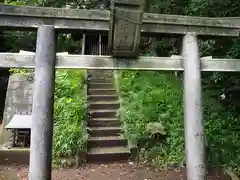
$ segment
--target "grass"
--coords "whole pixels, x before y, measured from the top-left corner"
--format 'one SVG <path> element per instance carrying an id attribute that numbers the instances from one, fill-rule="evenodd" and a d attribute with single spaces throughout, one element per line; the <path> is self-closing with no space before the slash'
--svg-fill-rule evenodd
<path id="1" fill-rule="evenodd" d="M 124 135 L 139 142 L 142 156 L 152 164 L 159 167 L 171 164 L 183 164 L 185 159 L 184 144 L 184 124 L 183 101 L 183 93 L 182 82 L 171 73 L 136 71 L 120 71 L 118 81 L 121 95 L 123 102 L 120 112 L 121 121 L 127 124 Z M 207 159 L 209 163 L 216 165 L 234 168 L 232 169 L 238 170 L 240 165 L 240 132 L 236 129 L 240 118 L 233 117 L 231 113 L 224 110 L 216 99 L 209 97 L 210 92 L 204 88 L 204 113 L 205 129 L 208 145 L 206 149 Z M 147 127 L 149 123 L 160 123 L 164 128 L 167 134 L 166 138 L 152 138 L 151 133 Z"/>
<path id="2" fill-rule="evenodd" d="M 53 147 L 54 157 L 65 156 L 73 156 L 76 154 L 77 150 L 81 151 L 85 149 L 85 143 L 87 139 L 87 132 L 85 122 L 87 114 L 87 110 L 86 95 L 84 89 L 84 75 L 85 71 L 81 70 L 58 70 L 56 73 L 55 96 L 54 111 L 54 124 L 53 143 Z"/>

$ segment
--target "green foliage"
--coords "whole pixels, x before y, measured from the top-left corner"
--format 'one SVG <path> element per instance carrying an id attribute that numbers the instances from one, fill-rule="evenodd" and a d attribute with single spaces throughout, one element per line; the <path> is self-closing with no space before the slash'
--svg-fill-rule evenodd
<path id="1" fill-rule="evenodd" d="M 120 73 L 120 81 L 123 98 L 125 99 L 124 107 L 121 111 L 122 119 L 129 125 L 125 135 L 135 139 L 145 139 L 150 137 L 148 128 L 146 128 L 149 123 L 161 123 L 168 134 L 168 138 L 164 144 L 160 142 L 152 142 L 154 146 L 147 146 L 151 143 L 146 140 L 144 148 L 147 153 L 148 157 L 153 157 L 154 163 L 162 164 L 173 162 L 180 162 L 184 159 L 183 146 L 183 118 L 182 91 L 181 84 L 170 74 L 165 75 L 160 73 L 152 72 L 134 72 L 124 71 Z M 239 134 L 236 128 L 239 121 L 238 114 L 240 108 L 239 73 L 232 74 L 224 73 L 203 73 L 204 95 L 205 99 L 204 104 L 204 109 L 206 124 L 206 131 L 209 143 L 211 145 L 209 162 L 225 165 L 229 164 L 232 167 L 239 167 Z M 82 88 L 79 81 L 65 80 L 65 78 L 82 77 L 80 74 L 74 75 L 68 71 L 59 71 L 57 74 L 55 101 L 55 120 L 54 143 L 54 153 L 58 155 L 73 154 L 77 147 L 84 148 L 82 147 L 86 134 L 81 129 L 85 113 L 85 101 L 82 94 Z M 236 0 L 186 0 L 182 1 L 176 0 L 147 0 L 145 12 L 202 16 L 221 17 L 240 16 L 240 1 Z M 218 38 L 220 39 L 200 40 L 200 48 L 201 56 L 210 56 L 240 58 L 240 43 L 239 39 L 234 39 Z M 6 32 L 0 32 L 1 43 L 2 41 L 1 51 L 14 52 L 21 50 L 35 51 L 36 37 L 36 33 L 30 32 Z M 144 43 L 143 52 L 149 56 L 169 56 L 173 54 L 180 54 L 181 39 L 169 39 L 161 37 L 152 41 L 155 43 Z M 91 1 L 73 0 L 69 1 L 63 0 L 40 1 L 36 0 L 17 1 L 5 0 L 4 2 L 10 4 L 34 6 L 64 7 L 69 4 L 71 8 L 93 8 L 99 1 Z M 58 51 L 67 51 L 70 53 L 77 53 L 81 46 L 81 42 L 74 42 L 71 36 L 63 35 L 59 35 L 58 47 Z M 219 101 L 219 96 L 222 92 L 226 95 L 225 101 Z M 25 70 L 14 70 L 13 73 L 25 74 Z M 78 85 L 71 83 L 76 81 Z M 77 115 L 79 112 L 79 120 Z"/>
<path id="2" fill-rule="evenodd" d="M 228 167 L 234 168 L 234 169 L 239 171 L 240 165 L 240 157 L 239 152 L 240 154 L 240 133 L 238 127 L 239 121 L 239 117 L 234 117 L 233 114 L 220 105 L 218 101 L 214 98 L 209 97 L 210 90 L 205 90 L 204 97 L 204 109 L 205 131 L 207 139 L 209 151 L 207 151 L 208 161 L 213 164 Z"/>
<path id="3" fill-rule="evenodd" d="M 171 73 L 154 72 L 124 71 L 119 72 L 119 79 L 121 94 L 124 101 L 123 106 L 120 111 L 121 121 L 127 124 L 125 131 L 125 136 L 142 143 L 141 146 L 143 155 L 155 165 L 162 166 L 173 163 L 182 164 L 184 161 L 184 127 L 183 104 L 183 91 L 181 81 Z M 219 103 L 219 99 L 212 97 L 212 91 L 204 85 L 204 113 L 205 129 L 208 145 L 206 152 L 208 160 L 211 164 L 226 166 L 238 169 L 240 166 L 240 133 L 237 128 L 239 121 L 239 117 L 234 117 L 232 113 L 228 111 Z M 149 134 L 149 123 L 160 123 L 164 128 L 167 134 L 165 141 L 153 140 Z M 156 127 L 152 127 L 153 132 Z"/>
<path id="4" fill-rule="evenodd" d="M 34 74 L 32 70 L 21 68 L 23 69 L 15 68 L 10 68 L 9 71 L 11 74 L 15 74 L 20 76 L 24 76 L 28 81 L 33 82 L 34 82 Z"/>
<path id="5" fill-rule="evenodd" d="M 148 155 L 153 161 L 153 163 L 164 164 L 174 162 L 182 162 L 184 157 L 183 138 L 183 102 L 181 84 L 170 74 L 163 74 L 159 72 L 142 72 L 122 71 L 119 75 L 119 79 L 121 95 L 124 101 L 120 111 L 121 115 L 121 120 L 127 124 L 127 128 L 125 130 L 125 136 L 134 140 L 138 140 L 139 141 L 144 140 L 143 150 L 144 148 Z M 167 138 L 165 143 L 158 142 L 154 142 L 153 146 L 151 145 L 152 141 L 149 141 L 150 136 L 148 129 L 148 124 L 154 122 L 161 123 L 166 130 L 170 134 Z"/>
<path id="6" fill-rule="evenodd" d="M 154 13 L 169 14 L 183 14 L 183 12 L 184 8 L 188 5 L 189 1 L 189 0 L 180 1 L 178 0 L 147 0 L 146 2 L 145 11 L 148 12 Z"/>
<path id="7" fill-rule="evenodd" d="M 4 2 L 5 4 L 18 5 L 23 5 L 34 6 L 40 4 L 40 1 L 38 0 L 23 0 L 25 1 L 21 0 L 11 0 L 13 1 L 9 0 L 5 0 Z"/>
<path id="8" fill-rule="evenodd" d="M 239 16 L 240 4 L 240 2 L 237 0 L 210 0 L 212 1 L 206 0 L 191 0 L 186 9 L 187 14 L 200 16 L 219 17 L 234 17 Z"/>
<path id="9" fill-rule="evenodd" d="M 55 98 L 54 109 L 55 107 L 54 114 L 54 124 L 53 147 L 54 157 L 65 156 L 74 156 L 77 150 L 84 150 L 87 137 L 87 133 L 85 123 L 87 112 L 86 99 L 84 89 L 84 71 L 80 70 L 58 70 L 56 73 Z"/>
<path id="10" fill-rule="evenodd" d="M 35 52 L 36 42 L 36 32 L 8 31 L 0 31 L 0 39 L 2 43 L 2 46 L 0 47 L 0 51 L 9 52 L 14 52 L 18 53 L 20 49 L 21 50 L 31 51 Z M 61 7 L 65 7 L 66 5 L 70 5 L 72 9 L 73 8 L 83 8 L 83 6 L 89 7 L 92 3 L 88 1 L 77 0 L 71 1 L 62 0 L 52 1 L 27 0 L 26 1 L 18 0 L 14 1 L 10 0 L 6 0 L 5 3 L 8 4 L 15 5 L 36 6 Z M 59 34 L 58 36 L 57 49 L 58 52 L 63 52 L 61 51 L 72 53 L 79 54 L 81 49 L 81 46 L 82 42 L 80 41 L 73 41 L 71 34 Z"/>
<path id="11" fill-rule="evenodd" d="M 24 76 L 27 74 L 28 74 L 28 70 L 26 69 L 20 69 L 10 68 L 9 71 L 11 73 L 19 75 Z"/>
<path id="12" fill-rule="evenodd" d="M 85 143 L 87 139 L 87 131 L 85 123 L 87 112 L 86 93 L 84 90 L 84 75 L 85 71 L 81 70 L 57 70 L 56 73 L 55 89 L 54 100 L 54 120 L 53 143 L 53 157 L 71 156 L 75 156 L 77 150 L 84 151 L 85 149 Z M 32 77 L 33 73 L 26 69 L 10 69 L 10 72 L 18 75 L 27 77 Z"/>
<path id="13" fill-rule="evenodd" d="M 34 32 L 29 32 L 11 31 L 6 31 L 2 33 L 2 35 L 4 38 L 3 43 L 4 41 L 4 45 L 3 50 L 9 52 L 13 52 L 17 53 L 20 51 L 18 50 L 35 51 L 36 37 L 36 33 Z"/>
<path id="14" fill-rule="evenodd" d="M 82 42 L 81 40 L 74 41 L 71 35 L 69 34 L 60 34 L 62 35 L 58 36 L 57 46 L 57 50 L 60 52 L 67 52 L 71 54 L 71 53 L 76 54 L 81 54 Z"/>

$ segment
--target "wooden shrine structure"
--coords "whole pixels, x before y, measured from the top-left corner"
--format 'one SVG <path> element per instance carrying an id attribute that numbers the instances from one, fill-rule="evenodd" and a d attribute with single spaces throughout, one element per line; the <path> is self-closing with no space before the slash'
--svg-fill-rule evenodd
<path id="1" fill-rule="evenodd" d="M 198 36 L 223 36 L 238 37 L 240 29 L 240 18 L 219 18 L 197 17 L 180 16 L 159 14 L 143 13 L 144 0 L 114 0 L 111 6 L 111 11 L 103 10 L 67 9 L 17 6 L 2 4 L 0 6 L 0 28 L 3 30 L 17 30 L 38 31 L 37 35 L 36 54 L 0 53 L 0 67 L 9 68 L 35 68 L 35 87 L 34 92 L 32 117 L 35 123 L 32 123 L 31 134 L 29 177 L 30 180 L 51 180 L 51 173 L 53 110 L 54 76 L 56 68 L 102 69 L 108 69 L 117 70 L 121 69 L 142 70 L 151 70 L 184 71 L 184 102 L 185 140 L 186 154 L 187 176 L 189 180 L 206 180 L 206 173 L 204 149 L 204 131 L 202 109 L 201 86 L 201 71 L 218 71 L 231 72 L 240 71 L 240 59 L 225 59 L 203 58 L 199 58 Z M 92 33 L 104 35 L 108 35 L 108 56 L 84 55 L 56 55 L 55 41 L 57 32 L 71 32 Z M 140 36 L 156 36 L 160 34 L 165 34 L 183 37 L 183 54 L 179 56 L 169 57 L 140 57 L 138 49 Z"/>

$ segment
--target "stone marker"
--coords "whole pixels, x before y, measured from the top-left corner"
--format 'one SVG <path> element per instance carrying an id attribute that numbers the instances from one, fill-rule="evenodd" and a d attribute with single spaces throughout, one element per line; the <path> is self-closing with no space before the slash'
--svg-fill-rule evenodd
<path id="1" fill-rule="evenodd" d="M 142 21 L 144 4 L 145 0 L 113 0 L 112 4 L 111 5 L 111 11 L 109 33 L 109 46 L 108 44 L 109 52 L 110 54 L 115 57 L 135 57 L 139 56 L 139 50 L 140 36 L 141 30 L 140 32 L 141 27 L 140 25 Z"/>

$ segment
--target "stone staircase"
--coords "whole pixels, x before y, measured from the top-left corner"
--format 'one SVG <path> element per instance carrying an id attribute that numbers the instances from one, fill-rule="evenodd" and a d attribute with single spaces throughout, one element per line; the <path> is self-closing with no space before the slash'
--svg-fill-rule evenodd
<path id="1" fill-rule="evenodd" d="M 127 140 L 120 138 L 121 128 L 120 121 L 117 112 L 120 106 L 119 102 L 119 98 L 114 84 L 114 76 L 112 71 L 108 70 L 88 70 L 88 107 L 89 112 L 88 127 L 89 131 L 88 146 L 87 161 L 91 163 L 91 162 L 106 163 L 118 161 L 125 161 L 129 159 L 130 155 L 130 151 L 127 144 Z"/>

